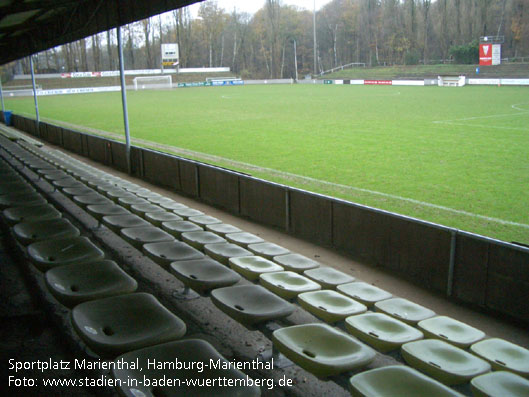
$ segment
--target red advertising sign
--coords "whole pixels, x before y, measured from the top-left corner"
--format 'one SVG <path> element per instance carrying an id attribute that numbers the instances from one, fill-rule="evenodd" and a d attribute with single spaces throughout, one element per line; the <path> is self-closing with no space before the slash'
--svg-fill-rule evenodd
<path id="1" fill-rule="evenodd" d="M 364 85 L 392 85 L 392 80 L 364 80 Z"/>
<path id="2" fill-rule="evenodd" d="M 493 45 L 491 44 L 480 44 L 479 56 L 480 64 L 481 65 L 487 66 L 488 65 L 492 65 L 492 49 Z"/>

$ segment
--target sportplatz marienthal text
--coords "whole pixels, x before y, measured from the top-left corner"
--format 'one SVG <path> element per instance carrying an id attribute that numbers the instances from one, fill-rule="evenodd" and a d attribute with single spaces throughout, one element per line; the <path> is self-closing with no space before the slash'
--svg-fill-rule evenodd
<path id="1" fill-rule="evenodd" d="M 240 362 L 238 361 L 229 361 L 222 359 L 209 359 L 209 361 L 181 361 L 177 357 L 170 361 L 163 361 L 155 359 L 147 359 L 141 364 L 139 358 L 131 361 L 127 361 L 122 358 L 113 361 L 78 359 L 71 361 L 62 360 L 58 361 L 53 360 L 17 361 L 14 359 L 9 359 L 9 364 L 8 369 L 16 373 L 27 370 L 35 370 L 44 372 L 51 370 L 57 371 L 82 370 L 129 370 L 142 372 L 144 369 L 148 371 L 159 370 L 169 370 L 186 371 L 188 376 L 194 372 L 201 373 L 205 370 L 223 370 L 236 369 L 241 371 L 248 370 L 269 370 L 273 369 L 274 365 L 273 359 L 266 361 L 257 360 Z M 261 379 L 260 384 L 270 389 L 274 387 L 273 379 Z M 290 379 L 283 379 L 280 386 L 293 386 L 293 381 Z"/>

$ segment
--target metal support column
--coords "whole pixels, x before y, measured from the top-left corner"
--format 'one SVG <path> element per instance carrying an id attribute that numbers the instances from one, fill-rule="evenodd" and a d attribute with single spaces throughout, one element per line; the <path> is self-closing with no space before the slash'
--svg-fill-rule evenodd
<path id="1" fill-rule="evenodd" d="M 36 115 L 36 128 L 37 136 L 41 137 L 40 136 L 40 131 L 39 126 L 40 120 L 38 104 L 36 88 L 35 77 L 34 72 L 33 57 L 34 56 L 30 55 L 30 63 L 31 75 L 33 91 Z"/>
<path id="2" fill-rule="evenodd" d="M 117 26 L 117 32 L 118 50 L 119 58 L 120 76 L 121 90 L 122 102 L 124 123 L 126 142 L 126 152 L 127 170 L 130 175 L 131 173 L 131 162 L 130 135 L 127 103 L 126 90 L 124 70 L 123 49 L 121 30 L 121 26 Z"/>
<path id="3" fill-rule="evenodd" d="M 3 114 L 5 113 L 5 107 L 3 93 L 2 85 L 1 80 L 1 76 L 0 78 L 0 96 L 1 106 Z"/>

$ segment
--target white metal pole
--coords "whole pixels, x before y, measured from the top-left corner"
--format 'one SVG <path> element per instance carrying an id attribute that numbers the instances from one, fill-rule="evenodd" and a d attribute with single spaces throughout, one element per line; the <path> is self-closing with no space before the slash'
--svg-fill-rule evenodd
<path id="1" fill-rule="evenodd" d="M 298 70 L 297 55 L 297 51 L 296 40 L 294 40 L 294 52 L 295 58 L 294 56 L 295 68 L 295 73 L 296 83 L 298 80 Z"/>
<path id="2" fill-rule="evenodd" d="M 40 136 L 39 124 L 40 122 L 39 112 L 37 96 L 35 78 L 34 72 L 33 57 L 34 56 L 30 55 L 30 63 L 31 75 L 33 91 L 36 115 L 36 123 L 37 135 Z"/>
<path id="3" fill-rule="evenodd" d="M 314 73 L 316 76 L 317 72 L 317 49 L 316 30 L 316 0 L 314 0 L 313 19 L 313 26 L 314 46 Z"/>
<path id="4" fill-rule="evenodd" d="M 131 173 L 130 136 L 127 102 L 124 70 L 123 49 L 121 30 L 121 26 L 118 26 L 117 29 L 118 51 L 119 57 L 120 77 L 122 102 L 124 123 L 126 143 L 126 153 L 127 169 L 129 174 Z"/>

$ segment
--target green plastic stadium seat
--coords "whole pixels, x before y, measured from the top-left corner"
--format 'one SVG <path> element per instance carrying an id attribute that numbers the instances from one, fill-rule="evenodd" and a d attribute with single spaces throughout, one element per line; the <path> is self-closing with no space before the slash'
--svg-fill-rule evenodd
<path id="1" fill-rule="evenodd" d="M 45 178 L 45 179 L 50 180 L 54 180 L 63 178 L 69 176 L 69 174 L 61 169 L 54 168 L 56 169 L 41 169 L 37 170 L 37 173 Z"/>
<path id="2" fill-rule="evenodd" d="M 33 193 L 36 192 L 35 188 L 28 183 L 24 181 L 9 183 L 4 184 L 2 180 L 2 184 L 0 186 L 0 195 L 9 194 Z M 1 179 L 1 174 L 0 177 Z"/>
<path id="3" fill-rule="evenodd" d="M 19 222 L 26 221 L 33 221 L 55 219 L 62 217 L 62 214 L 58 211 L 52 206 L 48 204 L 40 205 L 26 207 L 14 207 L 6 209 L 2 212 L 4 218 L 8 223 L 12 225 Z"/>
<path id="4" fill-rule="evenodd" d="M 161 207 L 151 203 L 147 203 L 149 204 L 135 204 L 131 205 L 130 210 L 133 213 L 144 218 L 146 213 L 161 212 L 165 212 L 166 210 Z"/>
<path id="5" fill-rule="evenodd" d="M 347 295 L 369 307 L 375 304 L 376 302 L 392 298 L 392 294 L 377 287 L 372 285 L 365 282 L 354 282 L 352 283 L 342 284 L 337 286 L 337 290 L 342 293 Z"/>
<path id="6" fill-rule="evenodd" d="M 68 188 L 64 188 L 63 191 L 64 194 L 71 197 L 81 195 L 87 195 L 97 193 L 97 191 L 88 187 L 84 186 L 86 187 Z"/>
<path id="7" fill-rule="evenodd" d="M 331 290 L 320 290 L 318 291 L 306 292 L 298 295 L 298 303 L 308 311 L 328 323 L 333 323 L 344 320 L 347 317 L 363 313 L 368 309 L 362 304 L 357 302 L 350 298 Z"/>
<path id="8" fill-rule="evenodd" d="M 261 243 L 265 241 L 261 238 L 253 234 L 245 232 L 241 232 L 239 233 L 232 233 L 226 234 L 225 238 L 228 242 L 236 244 L 241 246 L 247 248 L 249 244 Z"/>
<path id="9" fill-rule="evenodd" d="M 119 234 L 120 230 L 125 228 L 142 227 L 147 227 L 152 225 L 144 219 L 136 215 L 132 214 L 128 214 L 126 215 L 111 215 L 103 217 L 102 222 L 109 228 L 115 232 Z"/>
<path id="10" fill-rule="evenodd" d="M 48 288 L 58 301 L 67 306 L 73 306 L 86 301 L 135 292 L 138 283 L 120 268 L 115 262 L 108 260 L 103 260 L 82 265 L 75 264 L 57 267 L 49 270 L 45 273 L 45 280 Z"/>
<path id="11" fill-rule="evenodd" d="M 120 188 L 116 187 L 112 188 L 114 189 L 109 189 L 105 191 L 105 195 L 111 200 L 114 202 L 118 203 L 118 200 L 121 198 L 133 197 L 136 196 L 132 193 Z"/>
<path id="12" fill-rule="evenodd" d="M 67 176 L 67 177 L 60 179 L 52 181 L 52 184 L 58 188 L 65 188 L 82 187 L 87 186 L 75 178 L 71 176 Z"/>
<path id="13" fill-rule="evenodd" d="M 513 397 L 525 397 L 529 396 L 529 380 L 507 371 L 496 371 L 494 372 L 485 374 L 474 378 L 471 381 L 472 394 L 476 397 L 502 397 L 506 396 Z"/>
<path id="14" fill-rule="evenodd" d="M 282 272 L 266 273 L 259 275 L 260 283 L 266 288 L 285 299 L 289 300 L 293 299 L 301 293 L 320 290 L 321 286 L 315 282 L 305 277 L 293 272 L 287 271 Z"/>
<path id="15" fill-rule="evenodd" d="M 449 317 L 443 316 L 437 316 L 422 321 L 418 323 L 418 328 L 421 329 L 428 338 L 435 338 L 443 340 L 456 346 L 464 349 L 481 340 L 485 337 L 485 333 L 464 323 Z"/>
<path id="16" fill-rule="evenodd" d="M 496 338 L 491 338 L 473 344 L 470 348 L 473 353 L 488 361 L 494 370 L 504 370 L 512 372 L 529 379 L 529 350 L 502 339 Z"/>
<path id="17" fill-rule="evenodd" d="M 173 397 L 191 396 L 196 397 L 208 397 L 212 396 L 233 397 L 241 396 L 254 397 L 260 396 L 260 388 L 256 386 L 242 387 L 248 376 L 233 367 L 227 365 L 227 361 L 206 341 L 195 339 L 189 339 L 180 341 L 166 343 L 130 352 L 118 357 L 115 361 L 130 362 L 139 361 L 139 369 L 113 369 L 112 374 L 115 379 L 120 380 L 118 388 L 120 395 L 131 397 L 152 397 L 156 396 Z M 196 379 L 201 386 L 188 386 L 181 381 L 173 385 L 157 386 L 144 386 L 143 379 L 150 379 L 152 383 L 161 384 L 168 379 Z M 148 362 L 167 363 L 177 361 L 181 363 L 196 363 L 195 367 L 191 369 L 160 369 L 153 365 L 149 366 Z M 227 370 L 210 365 L 212 363 L 226 363 Z M 222 379 L 225 384 L 233 384 L 233 386 L 220 386 L 216 379 Z M 203 368 L 197 372 L 197 367 Z M 204 385 L 209 381 L 209 386 Z"/>
<path id="18" fill-rule="evenodd" d="M 435 316 L 435 312 L 422 306 L 402 298 L 392 298 L 378 302 L 374 305 L 377 311 L 382 312 L 407 323 L 411 325 L 415 325 L 420 321 Z"/>
<path id="19" fill-rule="evenodd" d="M 282 318 L 289 316 L 294 310 L 294 306 L 260 286 L 254 285 L 241 285 L 215 289 L 211 293 L 212 302 L 222 311 L 237 321 L 246 325 L 252 325 Z"/>
<path id="20" fill-rule="evenodd" d="M 226 234 L 233 233 L 237 233 L 242 232 L 242 230 L 230 224 L 221 223 L 219 224 L 209 224 L 205 226 L 206 230 L 209 231 L 213 232 L 221 236 L 221 237 L 225 237 Z"/>
<path id="21" fill-rule="evenodd" d="M 401 353 L 406 362 L 413 367 L 429 375 L 447 385 L 455 385 L 469 382 L 472 378 L 490 371 L 491 367 L 487 362 L 467 352 L 441 340 L 431 339 L 426 339 L 404 344 L 401 349 Z"/>
<path id="22" fill-rule="evenodd" d="M 30 259 L 39 270 L 44 271 L 54 267 L 72 264 L 83 264 L 104 259 L 104 253 L 86 237 L 71 237 L 67 238 L 41 241 L 30 244 L 27 248 L 27 252 Z"/>
<path id="23" fill-rule="evenodd" d="M 306 324 L 278 329 L 272 333 L 273 344 L 279 351 L 296 364 L 320 378 L 332 376 L 362 368 L 369 364 L 375 357 L 375 352 L 370 348 L 358 342 L 350 336 L 326 324 Z"/>
<path id="24" fill-rule="evenodd" d="M 160 196 L 151 196 L 147 197 L 147 200 L 150 202 L 161 206 L 162 203 L 170 203 L 175 201 L 171 199 L 162 195 L 158 195 Z"/>
<path id="25" fill-rule="evenodd" d="M 151 243 L 143 245 L 143 250 L 144 254 L 163 267 L 167 269 L 172 262 L 186 260 L 200 259 L 205 256 L 200 252 L 186 243 L 172 240 L 170 241 Z"/>
<path id="26" fill-rule="evenodd" d="M 201 216 L 206 215 L 202 212 L 191 208 L 185 207 L 186 208 L 173 209 L 173 212 L 178 215 L 187 220 L 192 217 Z"/>
<path id="27" fill-rule="evenodd" d="M 103 217 L 113 215 L 127 215 L 131 213 L 121 206 L 113 203 L 109 204 L 89 205 L 85 209 L 95 218 L 101 221 Z"/>
<path id="28" fill-rule="evenodd" d="M 247 248 L 255 255 L 259 255 L 271 260 L 276 256 L 289 254 L 290 252 L 289 250 L 274 243 L 264 242 L 265 243 L 249 244 Z"/>
<path id="29" fill-rule="evenodd" d="M 200 216 L 193 216 L 188 218 L 189 221 L 197 224 L 203 227 L 207 225 L 214 224 L 218 224 L 222 223 L 222 221 L 214 217 L 206 215 L 202 215 Z"/>
<path id="30" fill-rule="evenodd" d="M 285 270 L 301 273 L 307 270 L 318 268 L 320 265 L 320 263 L 304 256 L 299 254 L 292 253 L 292 254 L 283 255 L 274 257 L 273 260 L 285 268 Z"/>
<path id="31" fill-rule="evenodd" d="M 172 235 L 176 238 L 180 239 L 183 232 L 201 231 L 204 230 L 200 226 L 188 221 L 168 221 L 166 222 L 162 222 L 162 229 Z"/>
<path id="32" fill-rule="evenodd" d="M 220 243 L 218 244 L 208 244 L 204 246 L 204 252 L 212 258 L 225 265 L 229 265 L 229 259 L 232 258 L 246 256 L 250 256 L 253 254 L 251 252 L 237 245 L 228 243 Z"/>
<path id="33" fill-rule="evenodd" d="M 104 196 L 98 193 L 92 193 L 94 194 L 85 195 L 73 196 L 73 201 L 77 204 L 82 207 L 85 207 L 89 205 L 108 205 L 113 203 L 111 200 Z"/>
<path id="34" fill-rule="evenodd" d="M 155 297 L 146 293 L 133 293 L 85 302 L 74 307 L 71 313 L 73 327 L 86 344 L 97 354 L 104 357 L 114 357 L 125 352 L 182 338 L 186 331 L 185 323 L 159 303 Z"/>
<path id="35" fill-rule="evenodd" d="M 162 196 L 158 193 L 151 191 L 148 189 L 141 189 L 137 191 L 136 190 L 135 194 L 140 197 L 147 199 L 152 198 L 158 198 Z"/>
<path id="36" fill-rule="evenodd" d="M 97 191 L 105 195 L 106 195 L 109 190 L 115 190 L 116 186 L 114 184 L 110 183 L 104 181 L 103 178 L 94 178 L 90 181 L 89 182 L 89 186 L 91 186 L 93 182 L 94 184 L 95 182 L 95 187 Z"/>
<path id="37" fill-rule="evenodd" d="M 188 207 L 183 204 L 176 202 L 172 200 L 168 200 L 170 201 L 164 201 L 160 202 L 160 206 L 165 209 L 171 211 L 179 210 L 181 209 L 188 208 Z"/>
<path id="38" fill-rule="evenodd" d="M 155 226 L 160 227 L 162 227 L 162 223 L 164 222 L 175 221 L 182 221 L 183 219 L 177 215 L 171 212 L 167 211 L 163 211 L 159 212 L 155 212 L 145 213 L 145 220 L 146 220 Z"/>
<path id="39" fill-rule="evenodd" d="M 134 192 L 135 193 L 145 188 L 142 188 L 144 187 L 138 185 L 131 182 L 126 181 L 121 183 L 118 186 L 130 192 Z"/>
<path id="40" fill-rule="evenodd" d="M 232 270 L 227 268 L 218 262 L 207 257 L 201 259 L 175 262 L 171 263 L 170 268 L 171 273 L 177 277 L 186 286 L 200 293 L 205 293 L 212 289 L 230 286 L 235 284 L 240 280 L 240 276 Z"/>
<path id="41" fill-rule="evenodd" d="M 0 195 L 0 210 L 2 210 L 13 207 L 19 207 L 24 206 L 24 207 L 40 205 L 46 204 L 47 200 L 39 194 L 35 192 L 30 193 L 20 193 Z"/>
<path id="42" fill-rule="evenodd" d="M 143 198 L 138 197 L 134 195 L 132 196 L 122 197 L 118 198 L 117 204 L 118 204 L 124 207 L 129 210 L 130 210 L 131 206 L 134 205 L 145 204 L 149 204 L 149 201 Z"/>
<path id="43" fill-rule="evenodd" d="M 34 188 L 28 183 L 24 181 L 20 181 L 22 182 L 8 183 L 0 185 L 0 195 L 11 194 L 27 194 L 36 192 L 35 188 Z"/>
<path id="44" fill-rule="evenodd" d="M 336 289 L 337 285 L 353 282 L 355 278 L 345 273 L 335 269 L 328 267 L 322 267 L 318 268 L 304 271 L 304 275 L 312 280 L 317 282 L 325 289 Z"/>
<path id="45" fill-rule="evenodd" d="M 145 227 L 139 227 L 127 228 L 121 229 L 120 233 L 123 238 L 128 242 L 135 247 L 139 249 L 145 244 L 172 241 L 174 241 L 174 237 L 161 229 L 153 226 L 147 226 Z"/>
<path id="46" fill-rule="evenodd" d="M 382 313 L 374 313 L 370 312 L 357 316 L 348 317 L 345 321 L 348 332 L 372 346 L 377 350 L 385 353 L 399 348 L 405 343 L 423 339 L 423 333 L 415 328 L 407 324 Z"/>
<path id="47" fill-rule="evenodd" d="M 183 241 L 197 249 L 202 250 L 206 244 L 213 244 L 226 243 L 225 239 L 212 232 L 204 231 L 196 231 L 194 232 L 186 232 L 181 234 L 181 238 Z"/>
<path id="48" fill-rule="evenodd" d="M 438 397 L 462 397 L 462 395 L 448 387 L 409 367 L 402 365 L 396 365 L 373 369 L 357 374 L 350 378 L 351 394 L 354 397 L 388 397 L 392 396 L 413 397 L 433 396 Z"/>
<path id="49" fill-rule="evenodd" d="M 13 227 L 13 234 L 20 243 L 24 245 L 28 245 L 38 241 L 62 238 L 71 237 L 76 237 L 80 235 L 79 229 L 72 225 L 71 222 L 64 218 L 53 219 L 40 221 L 20 222 Z"/>
<path id="50" fill-rule="evenodd" d="M 273 272 L 284 271 L 283 267 L 273 262 L 259 256 L 247 256 L 243 257 L 237 257 L 229 259 L 229 266 L 234 270 L 250 281 L 255 281 L 259 279 L 260 274 Z"/>

